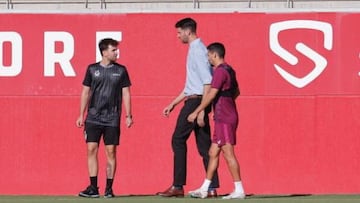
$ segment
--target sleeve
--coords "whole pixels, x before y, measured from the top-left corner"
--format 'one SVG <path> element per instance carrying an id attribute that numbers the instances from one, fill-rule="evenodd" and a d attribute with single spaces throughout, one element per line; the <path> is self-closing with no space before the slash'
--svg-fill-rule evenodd
<path id="1" fill-rule="evenodd" d="M 131 86 L 131 83 L 128 72 L 124 66 L 123 70 L 121 86 L 123 89 L 123 87 L 127 87 Z"/>
<path id="2" fill-rule="evenodd" d="M 196 69 L 201 81 L 204 85 L 211 84 L 212 77 L 211 72 L 211 67 L 208 60 L 207 54 L 208 53 L 201 50 L 198 50 L 196 54 L 196 61 L 195 59 L 197 69 Z"/>
<path id="3" fill-rule="evenodd" d="M 216 70 L 214 72 L 212 81 L 211 86 L 213 88 L 221 90 L 223 87 L 226 81 L 226 73 L 224 69 L 222 68 L 216 68 Z"/>
<path id="4" fill-rule="evenodd" d="M 91 75 L 90 66 L 88 66 L 84 79 L 82 84 L 85 86 L 86 86 L 90 87 L 91 85 L 92 79 Z"/>

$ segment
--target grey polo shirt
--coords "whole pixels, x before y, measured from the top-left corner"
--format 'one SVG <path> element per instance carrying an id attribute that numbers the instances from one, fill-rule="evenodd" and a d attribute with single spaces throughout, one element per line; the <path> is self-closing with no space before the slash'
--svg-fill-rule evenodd
<path id="1" fill-rule="evenodd" d="M 211 67 L 208 60 L 207 53 L 207 49 L 203 42 L 198 38 L 189 44 L 189 48 L 187 57 L 186 70 L 186 79 L 184 92 L 186 96 L 197 94 L 195 95 L 203 95 L 204 85 L 211 84 L 212 77 L 211 72 Z"/>

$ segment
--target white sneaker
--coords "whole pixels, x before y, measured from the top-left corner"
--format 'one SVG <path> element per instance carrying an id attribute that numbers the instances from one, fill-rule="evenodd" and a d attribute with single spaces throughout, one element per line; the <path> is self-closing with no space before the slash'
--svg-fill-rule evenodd
<path id="1" fill-rule="evenodd" d="M 193 191 L 189 191 L 190 196 L 194 198 L 206 198 L 208 194 L 208 192 L 200 189 L 200 188 L 198 189 Z"/>
<path id="2" fill-rule="evenodd" d="M 247 196 L 243 193 L 236 192 L 232 192 L 232 193 L 228 195 L 223 197 L 222 199 L 245 199 L 245 196 Z"/>

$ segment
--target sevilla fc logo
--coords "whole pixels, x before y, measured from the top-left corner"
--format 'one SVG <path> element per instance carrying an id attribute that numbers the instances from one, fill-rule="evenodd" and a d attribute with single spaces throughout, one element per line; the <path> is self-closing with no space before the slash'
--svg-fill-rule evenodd
<path id="1" fill-rule="evenodd" d="M 274 23 L 270 26 L 269 34 L 270 46 L 271 50 L 277 55 L 293 66 L 298 64 L 298 58 L 282 47 L 279 42 L 279 33 L 282 31 L 288 31 L 294 29 L 310 29 L 318 31 L 321 31 L 324 36 L 324 41 L 323 45 L 326 50 L 331 50 L 333 45 L 333 32 L 332 27 L 329 23 L 317 21 L 309 20 L 288 20 L 290 21 L 285 21 Z M 308 74 L 303 77 L 297 77 L 283 69 L 283 68 L 276 64 L 274 66 L 278 73 L 288 82 L 294 86 L 298 88 L 302 88 L 309 84 L 321 74 L 325 69 L 327 65 L 327 60 L 322 56 L 311 48 L 302 42 L 297 42 L 295 49 L 307 57 L 314 62 L 315 66 Z"/>

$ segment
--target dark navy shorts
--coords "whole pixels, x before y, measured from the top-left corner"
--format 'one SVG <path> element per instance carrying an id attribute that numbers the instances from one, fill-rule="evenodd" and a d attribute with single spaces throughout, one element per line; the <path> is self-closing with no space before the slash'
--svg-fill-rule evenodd
<path id="1" fill-rule="evenodd" d="M 86 142 L 95 142 L 99 143 L 102 136 L 103 136 L 104 144 L 107 145 L 119 145 L 120 133 L 120 127 L 114 127 L 101 125 L 85 122 L 84 134 Z"/>

